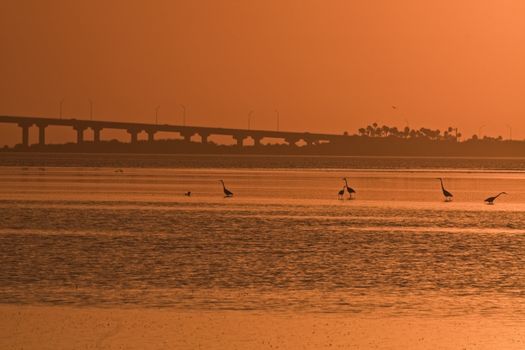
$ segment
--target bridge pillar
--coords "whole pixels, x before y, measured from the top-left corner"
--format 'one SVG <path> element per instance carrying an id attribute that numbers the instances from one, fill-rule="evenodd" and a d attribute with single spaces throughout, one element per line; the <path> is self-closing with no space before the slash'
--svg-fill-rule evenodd
<path id="1" fill-rule="evenodd" d="M 93 142 L 96 143 L 100 143 L 100 133 L 102 129 L 103 128 L 92 128 L 93 132 Z"/>
<path id="2" fill-rule="evenodd" d="M 45 144 L 45 130 L 47 126 L 48 125 L 38 125 L 39 131 L 39 144 L 40 146 L 44 146 Z"/>
<path id="3" fill-rule="evenodd" d="M 134 129 L 129 129 L 127 130 L 130 135 L 130 141 L 132 144 L 136 144 L 138 141 L 138 135 L 139 131 Z"/>
<path id="4" fill-rule="evenodd" d="M 29 128 L 32 126 L 29 124 L 19 124 L 19 128 L 20 126 L 22 129 L 22 145 L 24 148 L 28 148 L 29 146 Z"/>
<path id="5" fill-rule="evenodd" d="M 192 132 L 184 132 L 186 133 L 181 133 L 181 134 L 183 137 L 185 142 L 191 142 L 191 137 L 195 134 Z"/>
<path id="6" fill-rule="evenodd" d="M 147 132 L 148 136 L 148 142 L 153 143 L 155 140 L 155 135 L 156 131 L 152 130 L 148 130 Z"/>
<path id="7" fill-rule="evenodd" d="M 82 144 L 84 141 L 84 132 L 86 128 L 87 127 L 78 126 L 73 129 L 77 131 L 77 144 Z"/>
<path id="8" fill-rule="evenodd" d="M 310 147 L 319 142 L 318 141 L 318 140 L 309 139 L 309 138 L 307 139 L 303 139 L 303 140 L 306 144 L 306 145 Z"/>
<path id="9" fill-rule="evenodd" d="M 247 136 L 241 135 L 233 135 L 233 138 L 237 141 L 237 145 L 238 147 L 242 147 L 243 146 L 243 142 L 246 137 Z"/>
<path id="10" fill-rule="evenodd" d="M 252 138 L 254 141 L 254 146 L 257 147 L 261 146 L 261 143 L 262 137 L 258 137 L 252 136 Z"/>
<path id="11" fill-rule="evenodd" d="M 203 144 L 207 144 L 208 142 L 208 140 L 209 134 L 202 133 L 200 134 L 201 138 L 201 143 Z"/>
<path id="12" fill-rule="evenodd" d="M 291 147 L 295 147 L 297 142 L 300 140 L 297 138 L 285 138 L 285 140 L 288 144 Z"/>

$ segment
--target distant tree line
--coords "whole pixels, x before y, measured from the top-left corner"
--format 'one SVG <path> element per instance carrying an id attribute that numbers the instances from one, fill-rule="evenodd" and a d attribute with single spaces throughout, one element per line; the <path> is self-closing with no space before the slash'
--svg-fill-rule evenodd
<path id="1" fill-rule="evenodd" d="M 503 141 L 503 137 L 501 136 L 494 137 L 488 136 L 483 136 L 483 138 L 478 137 L 475 133 L 471 138 L 470 140 L 477 141 Z"/>
<path id="2" fill-rule="evenodd" d="M 396 127 L 392 127 L 385 125 L 379 126 L 376 122 L 363 128 L 358 128 L 358 133 L 360 136 L 375 137 L 391 137 L 409 139 L 421 138 L 431 140 L 445 140 L 456 141 L 461 138 L 462 134 L 457 131 L 457 128 L 449 127 L 442 132 L 441 130 L 437 129 L 434 130 L 429 128 L 412 129 L 407 126 L 401 130 Z"/>

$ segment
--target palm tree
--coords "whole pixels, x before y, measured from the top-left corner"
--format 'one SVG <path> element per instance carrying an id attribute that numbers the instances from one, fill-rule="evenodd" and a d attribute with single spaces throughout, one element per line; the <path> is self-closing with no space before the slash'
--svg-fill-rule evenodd
<path id="1" fill-rule="evenodd" d="M 410 134 L 410 128 L 407 126 L 406 126 L 403 131 L 403 134 L 405 138 L 408 138 Z"/>
<path id="2" fill-rule="evenodd" d="M 381 136 L 386 136 L 384 137 L 388 136 L 390 128 L 388 126 L 384 125 L 381 128 Z"/>
<path id="3" fill-rule="evenodd" d="M 372 125 L 373 129 L 373 135 L 376 136 L 380 136 L 381 134 L 381 130 L 376 122 L 375 121 Z"/>
<path id="4" fill-rule="evenodd" d="M 390 135 L 392 135 L 396 137 L 400 137 L 400 132 L 397 127 L 391 127 L 389 131 Z"/>
<path id="5" fill-rule="evenodd" d="M 372 126 L 368 125 L 366 129 L 368 134 L 368 136 L 373 137 L 374 135 L 374 128 Z"/>

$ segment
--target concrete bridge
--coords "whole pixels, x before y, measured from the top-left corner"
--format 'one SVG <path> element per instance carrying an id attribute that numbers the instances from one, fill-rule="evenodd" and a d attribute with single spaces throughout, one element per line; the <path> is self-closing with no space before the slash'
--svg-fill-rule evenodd
<path id="1" fill-rule="evenodd" d="M 199 135 L 202 143 L 207 143 L 210 135 L 221 135 L 232 136 L 236 141 L 238 146 L 243 146 L 246 138 L 252 138 L 255 146 L 260 145 L 263 138 L 275 138 L 282 139 L 292 147 L 302 140 L 309 145 L 317 144 L 321 142 L 333 142 L 348 137 L 343 135 L 301 132 L 293 132 L 262 130 L 256 130 L 225 128 L 186 126 L 162 124 L 151 124 L 94 120 L 68 119 L 45 118 L 39 117 L 0 116 L 0 123 L 17 124 L 21 129 L 21 143 L 23 147 L 29 147 L 29 129 L 34 126 L 38 127 L 39 145 L 46 145 L 46 127 L 51 126 L 69 126 L 77 133 L 77 143 L 81 144 L 85 141 L 84 133 L 88 128 L 93 130 L 93 143 L 99 143 L 101 139 L 101 129 L 116 129 L 125 130 L 130 134 L 130 143 L 138 143 L 138 133 L 144 132 L 148 133 L 148 142 L 154 142 L 156 132 L 169 132 L 178 133 L 188 143 L 194 135 Z"/>

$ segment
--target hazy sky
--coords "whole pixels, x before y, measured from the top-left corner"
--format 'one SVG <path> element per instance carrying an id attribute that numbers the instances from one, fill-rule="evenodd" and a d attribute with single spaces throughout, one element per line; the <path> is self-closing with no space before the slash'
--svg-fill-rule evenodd
<path id="1" fill-rule="evenodd" d="M 254 110 L 252 128 L 276 129 L 276 108 L 281 114 L 281 129 L 342 133 L 376 122 L 400 126 L 443 128 L 456 125 L 468 137 L 482 126 L 482 133 L 508 137 L 510 124 L 515 138 L 525 138 L 525 0 L 361 0 L 274 0 L 101 1 L 1 0 L 0 8 L 0 115 L 59 116 L 59 100 L 64 99 L 64 117 L 89 118 L 89 99 L 94 100 L 94 118 L 154 122 L 155 106 L 160 105 L 159 123 L 182 123 L 181 103 L 187 107 L 188 124 L 246 128 L 249 110 Z M 0 124 L 0 144 L 19 142 L 20 136 L 17 128 Z M 62 140 L 61 133 L 74 140 L 73 131 L 59 128 L 50 132 L 52 141 Z"/>

